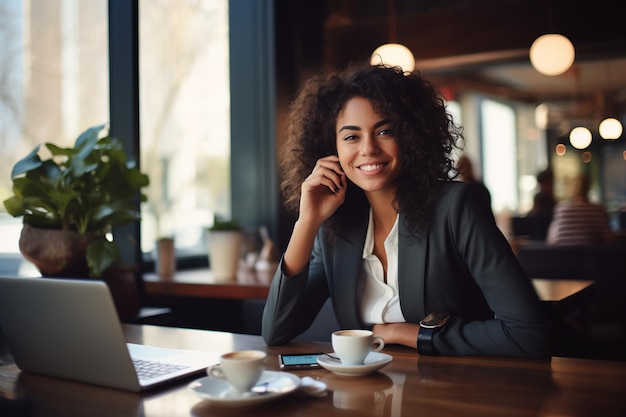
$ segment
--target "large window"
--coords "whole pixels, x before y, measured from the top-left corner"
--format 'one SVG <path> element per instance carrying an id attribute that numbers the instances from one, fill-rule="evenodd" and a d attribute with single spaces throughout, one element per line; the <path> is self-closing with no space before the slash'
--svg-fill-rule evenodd
<path id="1" fill-rule="evenodd" d="M 150 175 L 151 183 L 147 191 L 148 201 L 142 208 L 141 246 L 144 253 L 150 253 L 157 238 L 165 236 L 174 237 L 178 255 L 206 254 L 203 229 L 211 224 L 215 214 L 231 218 L 230 171 L 230 105 L 228 0 L 140 0 L 139 4 L 140 144 L 142 170 Z"/>
<path id="2" fill-rule="evenodd" d="M 109 120 L 107 16 L 107 0 L 80 1 L 76 0 L 3 0 L 0 5 L 0 95 L 0 202 L 10 197 L 12 184 L 10 174 L 13 165 L 39 144 L 50 141 L 61 146 L 70 146 L 78 135 L 89 126 L 105 123 Z M 30 268 L 19 256 L 18 240 L 21 229 L 21 219 L 14 219 L 5 212 L 4 205 L 0 204 L 0 253 L 4 256 L 3 271 L 16 273 L 21 268 Z M 41 156 L 46 157 L 42 149 Z"/>
<path id="3" fill-rule="evenodd" d="M 514 110 L 509 106 L 490 100 L 483 100 L 481 108 L 482 144 L 484 155 L 484 181 L 491 193 L 493 210 L 497 213 L 506 210 L 512 212 L 516 210 L 518 200 L 517 183 L 516 146 L 516 130 Z"/>
<path id="4" fill-rule="evenodd" d="M 90 0 L 4 0 L 0 5 L 0 200 L 11 195 L 10 171 L 14 163 L 39 144 L 48 141 L 67 146 L 88 126 L 109 122 L 114 135 L 120 137 L 151 178 L 147 203 L 141 208 L 143 219 L 140 225 L 130 225 L 129 233 L 142 239 L 120 239 L 126 261 L 140 264 L 139 249 L 149 256 L 156 238 L 167 235 L 175 237 L 178 256 L 199 255 L 206 260 L 203 228 L 211 224 L 214 214 L 239 219 L 243 227 L 267 226 L 274 237 L 277 230 L 277 199 L 274 148 L 274 75 L 273 0 Z M 0 205 L 0 273 L 17 273 L 23 261 L 18 246 L 22 220 L 11 218 Z M 236 149 L 237 158 L 231 159 L 231 148 Z"/>

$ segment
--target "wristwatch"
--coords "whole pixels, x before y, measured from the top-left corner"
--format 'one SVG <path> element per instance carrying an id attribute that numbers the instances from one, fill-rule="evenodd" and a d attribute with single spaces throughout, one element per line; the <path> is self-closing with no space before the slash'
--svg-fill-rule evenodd
<path id="1" fill-rule="evenodd" d="M 449 311 L 434 311 L 429 314 L 419 322 L 420 328 L 418 335 L 417 349 L 420 354 L 431 355 L 437 355 L 438 353 L 434 347 L 432 341 L 433 335 L 439 332 L 445 325 L 450 317 Z"/>

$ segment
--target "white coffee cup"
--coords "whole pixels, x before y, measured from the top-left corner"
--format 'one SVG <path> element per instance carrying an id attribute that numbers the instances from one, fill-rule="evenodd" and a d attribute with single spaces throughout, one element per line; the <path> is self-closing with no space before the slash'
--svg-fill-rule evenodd
<path id="1" fill-rule="evenodd" d="M 265 367 L 266 352 L 255 350 L 242 350 L 228 353 L 221 355 L 219 364 L 211 366 L 207 369 L 207 373 L 210 377 L 227 380 L 235 390 L 243 393 L 250 391 L 260 378 Z"/>
<path id="2" fill-rule="evenodd" d="M 335 353 L 341 360 L 342 364 L 347 365 L 362 365 L 369 353 L 373 351 L 378 352 L 384 347 L 384 341 L 382 337 L 374 336 L 372 331 L 368 330 L 340 330 L 332 333 L 332 345 Z"/>

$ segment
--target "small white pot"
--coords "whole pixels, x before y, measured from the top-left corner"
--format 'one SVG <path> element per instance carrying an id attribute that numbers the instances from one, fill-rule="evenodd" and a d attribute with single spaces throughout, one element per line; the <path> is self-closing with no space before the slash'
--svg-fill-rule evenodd
<path id="1" fill-rule="evenodd" d="M 208 251 L 209 263 L 211 272 L 216 282 L 223 282 L 236 280 L 240 257 L 241 255 L 242 235 L 242 231 L 219 230 L 214 231 L 207 231 Z"/>

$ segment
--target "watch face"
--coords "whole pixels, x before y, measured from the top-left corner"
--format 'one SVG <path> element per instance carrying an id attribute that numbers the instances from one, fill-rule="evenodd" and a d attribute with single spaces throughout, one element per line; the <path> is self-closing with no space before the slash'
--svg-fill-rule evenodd
<path id="1" fill-rule="evenodd" d="M 444 325 L 448 320 L 450 316 L 447 311 L 436 311 L 427 315 L 420 323 L 421 326 L 428 328 L 440 327 Z"/>

